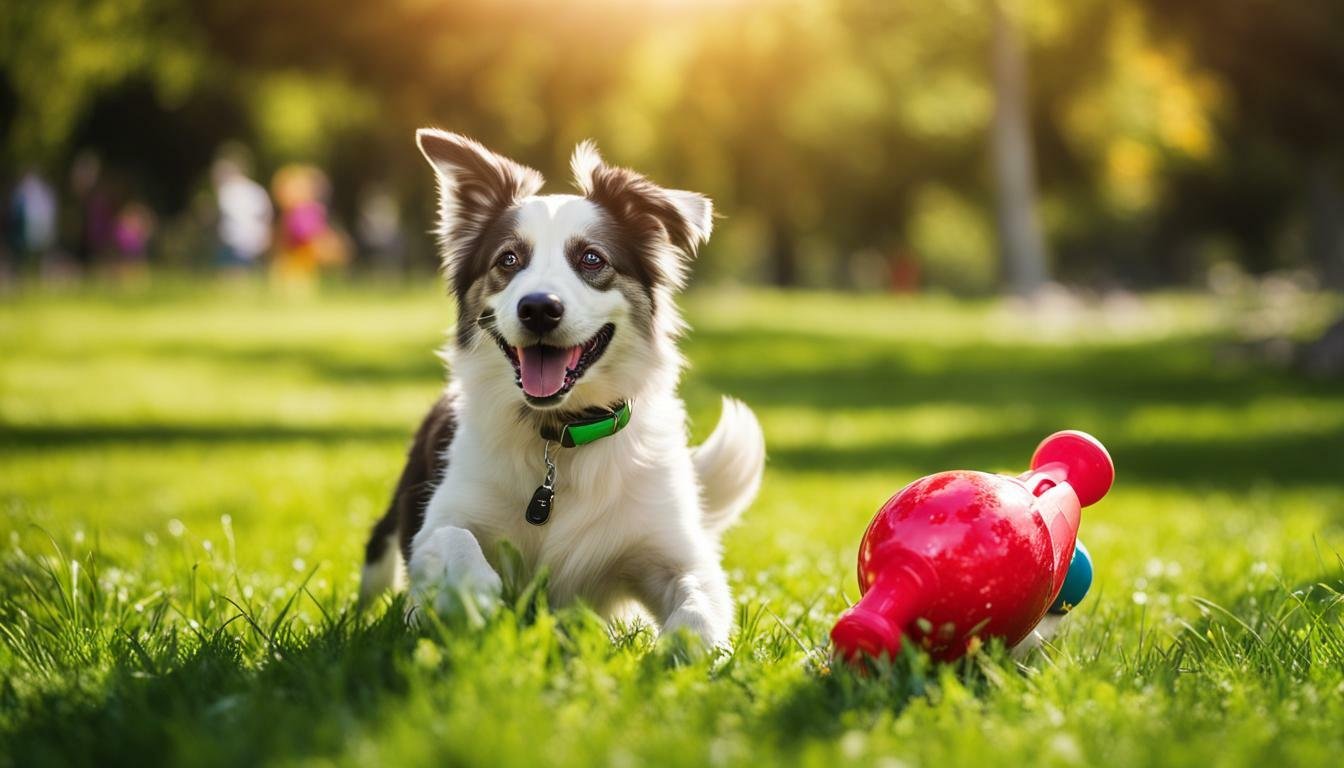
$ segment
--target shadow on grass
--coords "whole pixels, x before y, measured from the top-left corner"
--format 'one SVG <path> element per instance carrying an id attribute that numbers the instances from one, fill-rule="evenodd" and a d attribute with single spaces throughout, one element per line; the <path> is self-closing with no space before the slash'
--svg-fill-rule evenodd
<path id="1" fill-rule="evenodd" d="M 1282 488 L 1336 485 L 1342 474 L 1337 457 L 1344 456 L 1344 434 L 1264 437 L 1252 440 L 1166 440 L 1159 442 L 1105 439 L 1105 443 L 1117 467 L 1117 483 L 1168 484 L 1197 489 L 1220 489 L 1239 493 L 1266 483 Z M 976 469 L 987 471 L 1006 466 L 1009 471 L 1025 470 L 1032 451 L 1043 437 L 1067 424 L 1041 422 L 1035 427 L 929 445 L 892 442 L 852 448 L 818 447 L 771 448 L 768 460 L 775 469 L 792 472 L 863 472 L 900 471 L 907 481 L 922 475 L 950 469 Z"/>
<path id="2" fill-rule="evenodd" d="M 161 344 L 153 346 L 150 352 L 165 359 L 266 368 L 274 366 L 298 366 L 317 378 L 337 383 L 387 384 L 423 382 L 431 385 L 444 379 L 445 365 L 434 353 L 444 343 L 438 340 L 422 344 L 408 344 L 399 340 L 377 348 L 358 346 L 341 354 L 333 354 L 331 345 L 309 346 L 253 346 L 214 348 L 202 348 L 176 344 Z"/>
<path id="3" fill-rule="evenodd" d="M 1122 413 L 1137 406 L 1154 404 L 1237 406 L 1268 396 L 1341 397 L 1337 384 L 1300 377 L 1288 371 L 1225 366 L 1214 362 L 1211 339 L 1178 339 L 1138 344 L 1071 348 L 892 343 L 869 340 L 846 341 L 827 336 L 757 332 L 748 337 L 723 333 L 700 334 L 692 352 L 697 377 L 758 407 L 813 406 L 886 409 L 930 402 L 956 402 L 997 407 L 1085 408 L 1104 413 Z M 734 361 L 730 366 L 715 365 L 720 360 Z"/>
<path id="4" fill-rule="evenodd" d="M 0 661 L 27 665 L 20 690 L 10 678 L 0 678 L 0 766 L 257 765 L 349 752 L 361 735 L 381 729 L 418 686 L 423 690 L 460 671 L 468 676 L 483 658 L 493 661 L 500 635 L 517 642 L 520 633 L 592 630 L 605 642 L 609 635 L 591 612 L 577 607 L 558 616 L 554 626 L 536 621 L 545 604 L 546 574 L 527 575 L 516 547 L 500 545 L 506 607 L 493 622 L 482 621 L 477 608 L 442 620 L 430 615 L 417 630 L 406 625 L 404 594 L 367 613 L 334 598 L 325 604 L 312 595 L 305 580 L 283 604 L 259 605 L 197 584 L 195 566 L 182 592 L 160 589 L 140 600 L 132 611 L 125 597 L 113 601 L 99 588 L 102 559 L 92 552 L 76 563 L 56 546 L 54 558 L 0 558 L 0 594 L 21 596 L 0 606 Z M 324 617 L 315 627 L 291 617 L 291 607 L 306 595 Z M 453 658 L 446 642 L 473 656 Z"/>
<path id="5" fill-rule="evenodd" d="M 22 425 L 0 424 L 0 451 L 56 449 L 126 445 L 159 445 L 177 443 L 200 443 L 205 444 L 311 442 L 333 443 L 376 440 L 391 441 L 409 441 L 414 425 L 409 424 L 404 427 L 371 425 L 338 426 L 294 425 L 272 422 L 250 423 L 164 423 L 143 422 L 126 424 L 78 423 L 43 425 Z"/>
<path id="6" fill-rule="evenodd" d="M 138 654 L 125 638 L 112 645 L 118 659 L 106 678 L 35 696 L 20 696 L 9 681 L 0 685 L 0 700 L 8 712 L 0 736 L 0 755 L 9 755 L 24 766 L 133 765 L 259 765 L 288 757 L 333 754 L 348 746 L 354 727 L 376 727 L 379 709 L 407 691 L 406 671 L 416 641 L 395 612 L 366 625 L 342 618 L 315 634 L 297 637 L 274 651 L 274 659 L 259 670 L 249 669 L 236 639 L 223 632 L 206 638 L 177 660 L 153 660 L 150 655 Z"/>
<path id="7" fill-rule="evenodd" d="M 811 674 L 799 679 L 767 708 L 760 724 L 774 740 L 788 746 L 816 738 L 832 739 L 849 730 L 869 731 L 878 717 L 888 714 L 895 719 L 914 702 L 944 687 L 955 686 L 978 696 L 990 689 L 990 678 L 1016 674 L 1016 666 L 999 642 L 986 645 L 979 654 L 950 663 L 935 663 L 921 652 L 905 649 L 897 660 L 865 661 L 860 668 L 833 660 L 825 674 Z"/>
<path id="8" fill-rule="evenodd" d="M 830 335 L 756 330 L 750 333 L 698 332 L 689 346 L 696 362 L 694 390 L 738 395 L 768 418 L 772 409 L 872 411 L 872 418 L 884 418 L 882 412 L 932 403 L 972 405 L 1014 416 L 1012 429 L 994 430 L 973 439 L 952 439 L 933 443 L 893 440 L 842 447 L 771 447 L 773 466 L 788 471 L 850 472 L 895 469 L 922 474 L 951 468 L 1022 469 L 1037 441 L 1057 428 L 1074 427 L 1095 431 L 1113 453 L 1121 480 L 1227 488 L 1238 492 L 1265 481 L 1289 487 L 1338 481 L 1338 456 L 1344 456 L 1344 431 L 1322 433 L 1282 432 L 1234 440 L 1187 438 L 1149 441 L 1113 436 L 1136 410 L 1152 406 L 1200 406 L 1229 409 L 1223 419 L 1236 420 L 1235 409 L 1264 397 L 1315 399 L 1342 397 L 1337 386 L 1277 370 L 1228 368 L 1214 364 L 1210 338 L 1182 337 L 1154 342 L 1070 348 L 899 343 L 870 339 L 839 339 Z M 0 425 L 0 449 L 13 451 L 189 442 L 212 444 L 408 440 L 414 425 L 295 425 L 257 422 L 230 424 L 190 423 Z M 257 347 L 206 350 L 170 346 L 153 350 L 166 356 L 194 356 L 254 367 L 294 362 L 333 382 L 381 384 L 402 381 L 426 381 L 426 402 L 442 370 L 430 352 L 334 356 L 325 349 Z"/>
<path id="9" fill-rule="evenodd" d="M 1138 409 L 1150 406 L 1204 406 L 1233 409 L 1263 397 L 1338 398 L 1337 387 L 1282 371 L 1222 369 L 1212 363 L 1206 340 L 1183 339 L 1071 350 L 1036 347 L 917 345 L 855 339 L 838 348 L 834 337 L 796 333 L 754 332 L 748 335 L 712 332 L 698 334 L 693 349 L 698 362 L 696 388 L 730 393 L 745 400 L 767 417 L 776 408 L 871 410 L 875 419 L 885 410 L 931 403 L 956 403 L 979 406 L 1016 416 L 1013 428 L 964 439 L 917 443 L 894 440 L 841 447 L 771 446 L 772 466 L 786 471 L 841 472 L 897 470 L 922 474 L 954 468 L 1022 470 L 1038 440 L 1063 426 L 1089 429 L 1103 438 L 1116 461 L 1120 479 L 1242 491 L 1262 482 L 1287 487 L 1337 482 L 1339 456 L 1344 456 L 1344 433 L 1279 433 L 1233 440 L 1191 437 L 1158 441 L 1110 436 Z M 34 450 L 123 444 L 328 442 L 408 439 L 413 425 L 310 426 L 275 423 L 147 423 L 0 426 L 0 450 Z M 207 354 L 259 365 L 298 360 L 318 374 L 339 381 L 435 380 L 439 364 L 429 356 L 406 356 L 404 364 L 382 359 L 336 359 L 318 352 L 248 348 L 240 350 L 211 350 Z M 1021 413 L 1030 414 L 1029 426 L 1022 426 Z M 838 363 L 828 369 L 823 361 L 835 357 Z M 737 365 L 745 359 L 760 365 Z"/>
<path id="10" fill-rule="evenodd" d="M 1091 430 L 1104 440 L 1117 465 L 1119 479 L 1243 490 L 1263 482 L 1289 487 L 1337 482 L 1344 449 L 1344 430 L 1305 432 L 1283 431 L 1234 439 L 1190 437 L 1145 440 L 1115 435 L 1139 409 L 1160 406 L 1226 409 L 1225 420 L 1235 424 L 1238 409 L 1265 397 L 1308 400 L 1342 398 L 1336 384 L 1303 378 L 1287 371 L 1232 369 L 1215 364 L 1204 340 L 1181 339 L 1142 344 L 1063 350 L 1054 348 L 900 345 L 858 340 L 838 348 L 836 338 L 762 333 L 745 340 L 732 334 L 708 334 L 701 343 L 698 387 L 731 393 L 766 415 L 774 407 L 873 412 L 870 418 L 883 419 L 882 411 L 931 403 L 972 405 L 1003 412 L 1013 426 L 971 438 L 919 443 L 894 440 L 841 447 L 770 446 L 771 465 L 787 471 L 838 472 L 900 470 L 923 474 L 952 468 L 1022 470 L 1039 440 L 1062 427 Z M 714 359 L 744 359 L 762 360 L 762 365 L 715 368 Z M 789 361 L 825 360 L 830 355 L 838 359 L 833 368 Z"/>

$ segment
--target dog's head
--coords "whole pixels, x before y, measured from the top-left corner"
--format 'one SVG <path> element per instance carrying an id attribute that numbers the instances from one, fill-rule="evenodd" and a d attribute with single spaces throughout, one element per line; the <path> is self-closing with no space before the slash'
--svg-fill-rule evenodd
<path id="1" fill-rule="evenodd" d="M 687 263 L 711 232 L 711 201 L 696 193 L 661 188 L 636 172 L 606 165 L 590 142 L 577 146 L 571 164 L 580 195 L 538 195 L 544 180 L 538 172 L 496 154 L 466 137 L 427 128 L 417 133 L 419 146 L 437 174 L 440 190 L 440 234 L 445 270 L 458 303 L 457 362 L 477 371 L 512 381 L 521 400 L 529 409 L 580 409 L 606 405 L 635 396 L 653 375 L 678 365 L 673 340 L 680 323 L 670 296 L 684 284 Z"/>

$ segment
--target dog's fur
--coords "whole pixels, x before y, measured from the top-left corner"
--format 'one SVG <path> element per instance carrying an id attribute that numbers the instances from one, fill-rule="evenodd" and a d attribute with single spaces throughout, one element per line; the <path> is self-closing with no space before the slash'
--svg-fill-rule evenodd
<path id="1" fill-rule="evenodd" d="M 759 425 L 747 406 L 725 397 L 720 423 L 704 445 L 688 446 L 686 412 L 676 392 L 683 362 L 676 345 L 684 326 L 672 299 L 684 283 L 688 262 L 712 232 L 711 203 L 700 194 L 661 188 L 635 172 L 606 165 L 589 142 L 577 147 L 571 164 L 580 195 L 539 195 L 542 176 L 459 135 L 428 129 L 418 132 L 418 145 L 436 173 L 440 190 L 440 230 L 444 269 L 458 304 L 458 328 L 448 351 L 452 382 L 421 424 L 390 506 L 374 528 L 367 547 L 361 594 L 364 601 L 402 582 L 402 561 L 409 575 L 412 610 L 454 611 L 465 593 L 488 604 L 500 595 L 501 583 L 492 562 L 503 539 L 517 546 L 529 568 L 548 568 L 551 604 L 581 600 L 610 617 L 636 603 L 654 617 L 664 632 L 684 627 L 714 646 L 727 643 L 735 611 L 720 560 L 720 536 L 756 497 L 766 449 Z M 523 512 L 545 473 L 541 430 L 621 400 L 632 403 L 632 417 L 626 429 L 586 446 L 556 449 L 555 508 L 546 526 L 526 523 Z M 599 357 L 556 393 L 524 391 L 518 357 L 543 342 L 554 348 L 597 350 Z M 559 326 L 538 334 L 520 318 L 520 298 L 552 293 L 565 307 Z M 613 328 L 604 346 L 594 343 Z"/>

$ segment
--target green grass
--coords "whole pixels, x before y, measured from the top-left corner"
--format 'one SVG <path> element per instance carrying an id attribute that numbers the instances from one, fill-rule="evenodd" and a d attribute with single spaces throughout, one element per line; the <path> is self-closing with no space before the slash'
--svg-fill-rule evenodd
<path id="1" fill-rule="evenodd" d="M 101 292 L 9 297 L 0 317 L 0 765 L 227 764 L 489 765 L 924 764 L 1332 764 L 1344 750 L 1344 568 L 1344 389 L 1229 354 L 1245 314 L 1200 298 L 1166 296 L 1036 321 L 1006 306 L 840 296 L 701 293 L 688 299 L 690 371 L 684 388 L 698 437 L 712 429 L 720 391 L 742 396 L 763 418 L 771 457 L 763 494 L 725 544 L 741 618 L 732 655 L 689 659 L 637 630 L 610 635 L 583 609 L 506 611 L 486 624 L 408 632 L 392 607 L 361 617 L 352 612 L 362 539 L 390 493 L 410 431 L 438 389 L 442 369 L 432 354 L 452 313 L 434 291 L 339 290 L 318 301 L 287 302 L 245 290 L 176 287 L 132 295 Z M 851 568 L 859 536 L 876 506 L 909 480 L 946 468 L 1021 471 L 1039 438 L 1063 426 L 1089 430 L 1107 442 L 1120 472 L 1113 494 L 1085 514 L 1083 534 L 1097 561 L 1097 583 L 1053 650 L 1019 667 L 995 647 L 951 668 L 910 656 L 877 675 L 859 676 L 826 664 L 827 629 L 856 591 Z M 1314 300 L 1292 308 L 1287 324 L 1304 334 L 1321 325 L 1331 306 Z"/>

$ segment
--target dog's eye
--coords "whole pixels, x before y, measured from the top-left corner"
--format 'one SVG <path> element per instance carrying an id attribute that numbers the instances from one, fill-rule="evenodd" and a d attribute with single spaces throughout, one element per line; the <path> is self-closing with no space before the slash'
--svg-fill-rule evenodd
<path id="1" fill-rule="evenodd" d="M 496 259 L 496 266 L 501 269 L 508 271 L 516 270 L 520 264 L 520 260 L 517 254 L 512 251 L 505 251 Z"/>
<path id="2" fill-rule="evenodd" d="M 599 254 L 595 251 L 590 249 L 585 251 L 580 258 L 579 262 L 582 268 L 589 271 L 596 271 L 602 269 L 606 264 L 606 260 Z"/>

